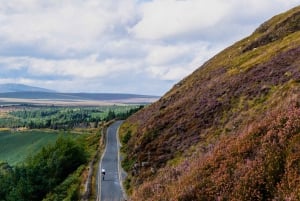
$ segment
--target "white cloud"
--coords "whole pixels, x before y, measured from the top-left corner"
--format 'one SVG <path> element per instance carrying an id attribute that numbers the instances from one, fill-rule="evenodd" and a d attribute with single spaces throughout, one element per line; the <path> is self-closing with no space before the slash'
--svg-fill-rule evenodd
<path id="1" fill-rule="evenodd" d="M 149 40 L 187 40 L 191 38 L 193 40 L 201 38 L 207 40 L 228 39 L 228 33 L 236 34 L 232 31 L 244 31 L 243 35 L 250 30 L 248 29 L 244 30 L 244 26 L 254 28 L 258 25 L 259 20 L 265 20 L 274 15 L 300 3 L 299 0 L 288 1 L 282 0 L 268 0 L 264 1 L 258 0 L 212 0 L 208 1 L 200 0 L 153 0 L 141 5 L 139 9 L 141 18 L 130 31 L 136 37 Z"/>
<path id="2" fill-rule="evenodd" d="M 141 14 L 141 19 L 131 30 L 133 34 L 140 38 L 149 39 L 164 39 L 170 37 L 174 37 L 187 34 L 193 33 L 196 31 L 202 30 L 207 28 L 213 26 L 222 20 L 222 17 L 226 14 L 228 9 L 228 5 L 226 1 L 214 0 L 207 1 L 191 0 L 167 0 L 163 1 L 159 0 L 155 0 L 146 3 L 141 6 L 140 10 Z"/>
<path id="3" fill-rule="evenodd" d="M 190 69 L 182 67 L 176 66 L 149 66 L 151 67 L 147 68 L 148 73 L 149 73 L 155 78 L 160 78 L 158 79 L 169 81 L 167 80 L 173 81 L 171 80 L 176 80 L 180 79 L 184 77 L 190 73 Z"/>
<path id="4" fill-rule="evenodd" d="M 0 38 L 9 43 L 33 46 L 49 52 L 56 51 L 60 54 L 65 54 L 69 52 L 78 52 L 94 50 L 101 45 L 101 40 L 106 37 L 115 32 L 117 28 L 124 26 L 134 18 L 134 7 L 133 0 L 119 0 L 114 2 L 108 1 L 81 0 L 73 1 L 61 1 L 57 2 L 47 1 L 39 1 L 35 0 L 27 1 L 12 0 L 5 3 L 1 3 L 2 19 L 0 29 Z"/>
<path id="5" fill-rule="evenodd" d="M 109 76 L 114 73 L 121 73 L 125 71 L 133 71 L 138 70 L 139 66 L 138 66 L 137 62 L 130 62 L 126 60 L 108 59 L 101 61 L 97 61 L 97 55 L 91 55 L 83 59 L 76 59 L 54 60 L 50 60 L 35 58 L 26 57 L 6 58 L 0 58 L 0 64 L 6 66 L 4 65 L 9 65 L 8 69 L 23 69 L 28 73 L 32 75 L 39 76 L 58 76 L 73 77 L 82 79 L 99 78 Z"/>
<path id="6" fill-rule="evenodd" d="M 220 51 L 226 45 L 221 44 L 211 47 L 209 43 L 204 42 L 200 41 L 192 44 L 178 44 L 170 46 L 156 45 L 152 46 L 148 46 L 148 54 L 145 65 L 147 66 L 147 73 L 153 77 L 163 80 L 173 80 L 171 81 L 179 80 L 186 76 L 192 72 L 196 69 L 213 55 Z"/>
<path id="7" fill-rule="evenodd" d="M 192 48 L 186 45 L 168 45 L 164 46 L 160 45 L 161 46 L 150 46 L 149 49 L 149 53 L 146 59 L 147 63 L 153 65 L 160 65 L 168 63 L 172 63 L 175 60 L 180 60 L 180 58 L 184 58 L 187 54 L 193 54 L 192 49 Z"/>
<path id="8" fill-rule="evenodd" d="M 60 91 L 105 91 L 141 93 L 163 94 L 174 84 L 192 72 L 212 56 L 227 46 L 251 33 L 260 24 L 274 15 L 300 4 L 300 0 L 212 0 L 208 1 L 200 0 L 109 0 L 64 0 L 58 1 L 42 0 L 11 0 L 0 2 L 0 65 L 1 69 L 0 82 L 11 82 L 29 84 L 54 89 L 58 86 Z"/>

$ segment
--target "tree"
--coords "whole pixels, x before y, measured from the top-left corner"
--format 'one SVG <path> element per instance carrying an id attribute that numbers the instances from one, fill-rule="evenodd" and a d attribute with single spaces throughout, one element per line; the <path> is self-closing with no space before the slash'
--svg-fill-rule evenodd
<path id="1" fill-rule="evenodd" d="M 114 119 L 116 116 L 115 112 L 113 110 L 109 110 L 109 111 L 106 118 L 107 121 Z"/>
<path id="2" fill-rule="evenodd" d="M 69 138 L 64 137 L 60 137 L 53 146 L 44 147 L 40 152 L 38 152 L 35 156 L 27 158 L 24 164 L 15 168 L 10 174 L 4 175 L 0 173 L 0 186 L 1 184 L 0 193 L 1 199 L 11 201 L 15 200 L 22 201 L 35 201 L 42 200 L 44 196 L 55 188 L 59 184 L 70 174 L 76 170 L 79 166 L 87 161 L 87 154 L 84 149 L 83 145 Z"/>

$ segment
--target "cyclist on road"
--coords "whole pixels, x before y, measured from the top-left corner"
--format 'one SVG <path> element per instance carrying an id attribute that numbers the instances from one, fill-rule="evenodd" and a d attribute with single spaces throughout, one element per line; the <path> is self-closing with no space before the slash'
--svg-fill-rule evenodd
<path id="1" fill-rule="evenodd" d="M 102 180 L 104 180 L 105 174 L 105 170 L 106 169 L 102 168 Z"/>

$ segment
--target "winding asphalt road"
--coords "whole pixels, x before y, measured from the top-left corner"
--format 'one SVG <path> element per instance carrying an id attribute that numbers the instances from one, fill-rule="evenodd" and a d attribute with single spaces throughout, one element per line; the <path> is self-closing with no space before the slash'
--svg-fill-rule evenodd
<path id="1" fill-rule="evenodd" d="M 124 200 L 123 196 L 123 192 L 120 184 L 119 173 L 119 157 L 118 152 L 119 146 L 117 138 L 117 134 L 119 126 L 121 125 L 122 121 L 118 121 L 109 126 L 106 135 L 106 148 L 99 165 L 98 176 L 98 190 L 97 201 L 122 201 Z M 104 180 L 102 180 L 101 173 L 102 168 L 104 168 L 106 172 Z"/>

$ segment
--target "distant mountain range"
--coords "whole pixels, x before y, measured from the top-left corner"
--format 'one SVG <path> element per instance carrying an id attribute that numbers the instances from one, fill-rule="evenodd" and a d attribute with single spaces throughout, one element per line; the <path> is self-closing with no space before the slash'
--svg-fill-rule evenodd
<path id="1" fill-rule="evenodd" d="M 56 92 L 53 90 L 51 90 L 43 88 L 30 86 L 22 84 L 19 84 L 10 83 L 6 84 L 0 84 L 0 93 L 13 92 L 45 92 Z"/>
<path id="2" fill-rule="evenodd" d="M 158 98 L 158 96 L 143 95 L 133 94 L 108 93 L 66 93 L 50 92 L 28 91 L 20 91 L 18 92 L 12 92 L 0 93 L 0 98 L 4 98 L 25 99 L 40 99 L 67 100 L 85 100 L 106 101 L 121 100 L 130 99 L 137 98 L 135 99 L 148 98 Z"/>
<path id="3" fill-rule="evenodd" d="M 155 101 L 159 98 L 158 96 L 144 95 L 135 94 L 115 93 L 60 93 L 52 90 L 20 84 L 0 84 L 0 105 L 23 104 L 51 104 L 51 103 L 67 105 L 69 104 L 73 105 L 77 103 L 81 105 L 98 105 L 98 102 L 114 103 L 150 103 Z"/>

